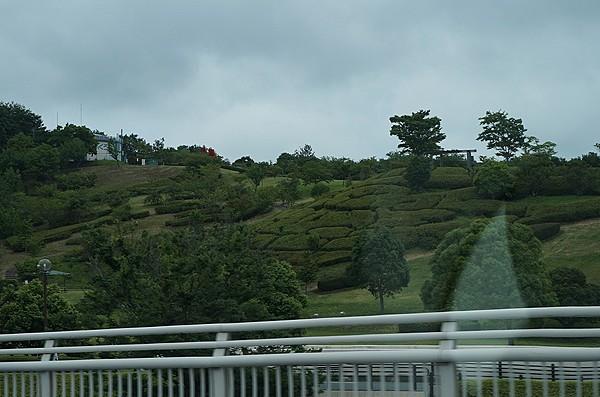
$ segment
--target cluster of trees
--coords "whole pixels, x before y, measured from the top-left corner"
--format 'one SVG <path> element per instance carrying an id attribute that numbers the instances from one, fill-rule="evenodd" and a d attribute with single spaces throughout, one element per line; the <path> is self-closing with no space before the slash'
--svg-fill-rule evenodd
<path id="1" fill-rule="evenodd" d="M 364 180 L 378 173 L 386 171 L 406 163 L 408 159 L 395 152 L 390 152 L 386 159 L 377 159 L 373 157 L 357 161 L 347 158 L 325 157 L 318 157 L 311 146 L 307 144 L 290 153 L 286 152 L 280 154 L 275 162 L 256 162 L 249 156 L 244 156 L 232 162 L 231 166 L 247 174 L 250 179 L 258 186 L 264 178 L 282 176 L 298 180 L 305 184 L 316 184 L 328 182 L 334 180 L 342 180 L 349 184 L 354 180 Z M 223 160 L 227 167 L 227 160 Z"/>
<path id="2" fill-rule="evenodd" d="M 180 231 L 138 236 L 114 235 L 104 229 L 95 229 L 84 234 L 84 257 L 90 272 L 93 276 L 89 289 L 80 306 L 84 324 L 88 326 L 105 326 L 162 325 L 213 322 L 298 318 L 305 303 L 305 297 L 295 273 L 289 264 L 275 259 L 255 249 L 253 234 L 244 226 L 222 226 L 204 227 L 198 224 Z"/>
<path id="3" fill-rule="evenodd" d="M 43 299 L 43 286 L 39 281 L 35 280 L 26 284 L 15 280 L 0 280 L 0 334 L 13 333 L 43 331 L 43 315 L 41 303 Z M 80 324 L 80 318 L 79 311 L 71 304 L 64 300 L 58 287 L 50 285 L 48 289 L 48 328 L 54 330 L 65 330 L 76 329 Z"/>
<path id="4" fill-rule="evenodd" d="M 491 158 L 481 157 L 482 164 L 478 165 L 474 181 L 479 193 L 484 197 L 508 199 L 543 194 L 598 194 L 600 190 L 600 156 L 594 151 L 569 160 L 557 157 L 556 144 L 550 141 L 541 142 L 537 137 L 527 135 L 522 119 L 511 117 L 502 110 L 494 112 L 487 111 L 479 120 L 482 129 L 476 139 L 486 143 L 488 149 L 495 150 L 495 154 L 505 160 L 501 162 Z M 433 156 L 440 153 L 442 149 L 440 145 L 446 136 L 442 131 L 440 118 L 430 115 L 430 110 L 420 110 L 409 115 L 390 117 L 392 126 L 389 134 L 398 137 L 400 154 L 408 156 L 406 178 L 410 187 L 415 190 L 421 190 L 430 178 L 431 170 L 434 165 Z M 596 144 L 595 148 L 600 152 L 600 144 Z"/>
<path id="5" fill-rule="evenodd" d="M 26 184 L 46 181 L 52 178 L 58 171 L 79 165 L 86 160 L 86 155 L 96 153 L 96 141 L 92 132 L 88 127 L 69 124 L 49 130 L 44 126 L 40 116 L 35 114 L 23 106 L 15 103 L 8 103 L 0 102 L 0 170 L 5 171 L 10 169 L 19 174 Z"/>

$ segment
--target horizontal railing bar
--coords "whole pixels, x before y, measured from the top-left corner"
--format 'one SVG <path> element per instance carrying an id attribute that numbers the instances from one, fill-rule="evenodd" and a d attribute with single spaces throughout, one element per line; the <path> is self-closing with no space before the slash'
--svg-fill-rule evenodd
<path id="1" fill-rule="evenodd" d="M 427 323 L 436 323 L 452 321 L 507 320 L 535 318 L 560 317 L 600 317 L 600 306 L 590 306 L 588 307 L 546 307 L 503 309 L 421 313 L 343 317 L 269 321 L 237 323 L 225 323 L 145 327 L 103 329 L 71 331 L 43 332 L 15 334 L 0 334 L 0 342 L 11 342 L 56 339 L 81 339 L 97 337 L 138 336 L 206 333 L 262 331 L 290 329 L 367 325 L 372 326 L 377 325 Z"/>
<path id="2" fill-rule="evenodd" d="M 25 355 L 63 353 L 67 354 L 105 352 L 161 351 L 172 350 L 185 350 L 250 347 L 259 346 L 302 345 L 317 345 L 368 342 L 380 343 L 441 340 L 498 339 L 539 338 L 587 338 L 600 337 L 600 328 L 587 328 L 585 329 L 527 329 L 505 330 L 485 330 L 442 332 L 397 333 L 389 334 L 373 334 L 303 337 L 275 338 L 219 341 L 185 342 L 135 344 L 72 346 L 45 348 L 22 348 L 0 349 L 0 355 Z"/>
<path id="3" fill-rule="evenodd" d="M 454 350 L 436 349 L 408 349 L 393 351 L 369 351 L 351 352 L 291 353 L 236 356 L 191 357 L 142 358 L 126 359 L 73 360 L 60 361 L 10 362 L 0 363 L 0 372 L 27 371 L 35 372 L 116 369 L 157 369 L 190 368 L 224 368 L 247 367 L 326 365 L 335 363 L 354 364 L 390 363 L 397 362 L 426 363 L 513 361 L 527 361 L 533 358 L 540 361 L 600 361 L 600 348 L 508 348 L 487 348 Z"/>

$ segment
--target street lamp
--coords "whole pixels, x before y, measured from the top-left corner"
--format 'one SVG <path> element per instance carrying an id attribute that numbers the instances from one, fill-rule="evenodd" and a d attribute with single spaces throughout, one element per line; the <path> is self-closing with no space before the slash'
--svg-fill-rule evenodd
<path id="1" fill-rule="evenodd" d="M 52 262 L 48 259 L 44 258 L 39 261 L 37 265 L 38 271 L 42 274 L 43 290 L 43 331 L 47 331 L 48 327 L 48 295 L 47 297 L 48 276 L 50 272 L 52 267 Z"/>

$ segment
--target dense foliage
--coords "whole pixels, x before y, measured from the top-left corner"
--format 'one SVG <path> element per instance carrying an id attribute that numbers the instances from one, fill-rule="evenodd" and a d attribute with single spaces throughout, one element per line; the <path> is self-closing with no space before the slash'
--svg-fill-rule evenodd
<path id="1" fill-rule="evenodd" d="M 0 333 L 43 332 L 43 286 L 38 280 L 28 284 L 20 285 L 12 281 L 1 281 L 0 286 Z M 50 286 L 48 290 L 48 327 L 52 330 L 65 330 L 74 329 L 79 326 L 79 315 L 76 309 L 63 298 L 57 286 Z"/>
<path id="2" fill-rule="evenodd" d="M 378 226 L 374 229 L 362 234 L 353 247 L 352 262 L 348 270 L 348 276 L 361 286 L 365 288 L 375 297 L 379 300 L 380 312 L 384 313 L 384 297 L 391 296 L 399 292 L 408 285 L 410 279 L 408 266 L 404 254 L 404 248 L 401 242 L 385 227 Z"/>
<path id="3" fill-rule="evenodd" d="M 498 217 L 491 220 L 476 220 L 470 226 L 449 232 L 438 247 L 432 260 L 432 278 L 423 285 L 420 296 L 426 308 L 430 310 L 483 309 L 510 307 L 542 306 L 556 304 L 556 298 L 552 290 L 550 281 L 541 258 L 541 245 L 529 228 L 523 225 L 508 223 L 504 217 Z"/>
<path id="4" fill-rule="evenodd" d="M 392 125 L 390 135 L 397 136 L 400 141 L 399 147 L 402 152 L 419 156 L 432 154 L 441 149 L 440 142 L 444 140 L 447 136 L 442 132 L 441 119 L 435 116 L 430 116 L 430 110 L 420 110 L 409 115 L 398 116 L 396 115 L 389 118 Z"/>
<path id="5" fill-rule="evenodd" d="M 482 132 L 478 135 L 477 140 L 486 142 L 488 149 L 496 149 L 496 155 L 503 157 L 507 161 L 514 157 L 517 152 L 525 147 L 526 143 L 525 129 L 521 119 L 517 119 L 508 116 L 506 112 L 501 111 L 493 112 L 487 111 L 485 115 L 479 119 L 482 127 Z"/>
<path id="6" fill-rule="evenodd" d="M 145 325 L 161 325 L 193 323 L 297 318 L 306 300 L 294 271 L 287 263 L 274 259 L 255 249 L 252 236 L 245 227 L 194 227 L 176 232 L 167 232 L 152 236 L 144 233 L 141 237 L 112 236 L 101 229 L 85 234 L 85 257 L 89 270 L 94 276 L 90 288 L 81 304 L 83 313 L 95 314 L 85 318 L 88 325 L 107 324 L 122 326 Z"/>

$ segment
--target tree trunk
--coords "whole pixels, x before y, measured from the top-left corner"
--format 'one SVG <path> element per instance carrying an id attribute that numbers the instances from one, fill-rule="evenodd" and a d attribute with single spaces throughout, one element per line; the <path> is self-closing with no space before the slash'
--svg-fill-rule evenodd
<path id="1" fill-rule="evenodd" d="M 380 314 L 384 314 L 384 297 L 383 293 L 379 293 L 379 300 Z"/>

